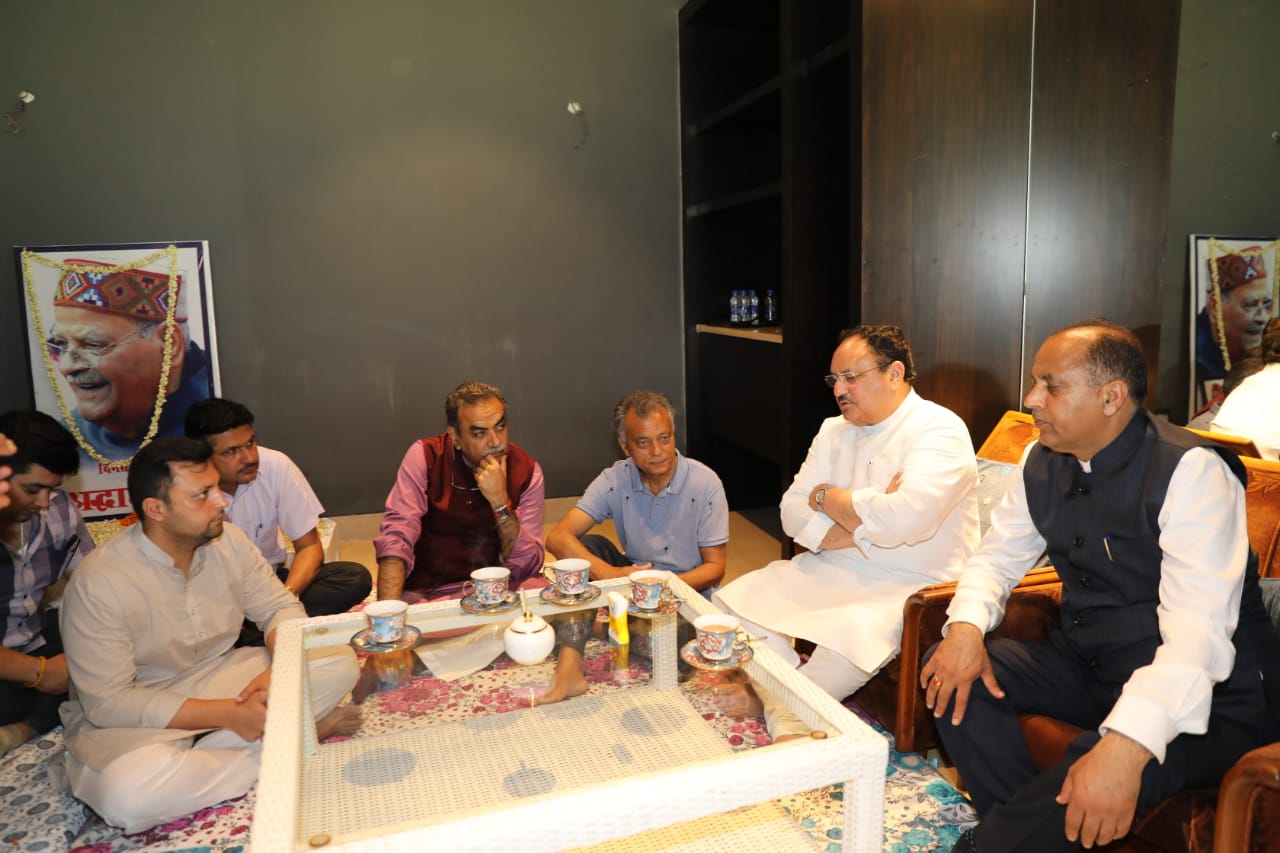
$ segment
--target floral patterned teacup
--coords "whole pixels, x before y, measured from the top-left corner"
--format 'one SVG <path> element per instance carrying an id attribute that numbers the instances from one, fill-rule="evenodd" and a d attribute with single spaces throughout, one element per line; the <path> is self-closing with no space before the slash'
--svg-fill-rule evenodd
<path id="1" fill-rule="evenodd" d="M 698 617 L 694 622 L 697 639 L 697 648 L 702 657 L 709 661 L 724 661 L 733 656 L 738 640 L 738 633 L 740 629 L 740 620 L 729 614 L 712 613 Z"/>
<path id="2" fill-rule="evenodd" d="M 590 564 L 588 560 L 576 558 L 566 558 L 554 562 L 551 567 L 554 577 L 554 584 L 557 590 L 565 595 L 572 596 L 580 595 L 586 592 L 589 579 L 589 572 Z"/>
<path id="3" fill-rule="evenodd" d="M 367 621 L 370 639 L 377 644 L 396 643 L 403 635 L 406 623 L 408 604 L 401 600 L 382 600 L 371 603 L 362 610 Z"/>
<path id="4" fill-rule="evenodd" d="M 632 601 L 637 609 L 648 611 L 658 610 L 662 605 L 671 602 L 671 595 L 666 586 L 668 575 L 667 571 L 651 570 L 634 571 L 630 576 L 631 583 Z"/>
<path id="5" fill-rule="evenodd" d="M 504 567 L 484 567 L 471 572 L 471 580 L 463 582 L 463 589 L 464 595 L 472 595 L 481 606 L 493 606 L 503 603 L 508 594 L 508 586 L 510 570 Z"/>

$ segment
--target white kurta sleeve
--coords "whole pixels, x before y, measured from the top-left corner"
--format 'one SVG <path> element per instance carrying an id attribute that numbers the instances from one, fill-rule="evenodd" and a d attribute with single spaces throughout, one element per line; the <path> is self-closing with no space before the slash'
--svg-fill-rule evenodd
<path id="1" fill-rule="evenodd" d="M 948 625 L 957 622 L 973 624 L 985 633 L 997 626 L 1002 619 L 1009 592 L 1021 579 L 1045 550 L 1046 544 L 1031 519 L 1027 501 L 1022 466 L 1035 443 L 1025 450 L 1017 471 L 1011 476 L 1008 490 L 991 512 L 989 529 L 976 552 L 966 563 L 958 581 L 956 592 L 948 609 Z"/>

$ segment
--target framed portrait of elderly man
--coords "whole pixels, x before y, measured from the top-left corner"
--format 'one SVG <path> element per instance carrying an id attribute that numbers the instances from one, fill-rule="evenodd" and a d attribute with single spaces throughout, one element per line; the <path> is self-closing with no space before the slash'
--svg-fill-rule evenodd
<path id="1" fill-rule="evenodd" d="M 1191 311 L 1190 346 L 1193 357 L 1189 420 L 1201 425 L 1222 401 L 1226 378 L 1233 372 L 1247 371 L 1259 345 L 1263 329 L 1277 311 L 1277 236 L 1254 237 L 1190 235 L 1190 255 Z"/>
<path id="2" fill-rule="evenodd" d="M 182 435 L 185 413 L 193 402 L 220 394 L 208 242 L 14 247 L 25 310 L 27 349 L 36 408 L 58 418 L 76 438 L 81 450 L 81 471 L 65 483 L 85 518 L 110 518 L 131 512 L 126 486 L 128 466 L 139 448 L 157 436 Z"/>

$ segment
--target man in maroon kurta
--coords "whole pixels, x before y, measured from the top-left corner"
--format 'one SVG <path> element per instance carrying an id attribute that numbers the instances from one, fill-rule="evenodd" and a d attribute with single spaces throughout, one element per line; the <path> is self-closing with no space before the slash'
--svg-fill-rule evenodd
<path id="1" fill-rule="evenodd" d="M 497 387 L 475 381 L 463 383 L 446 398 L 445 411 L 448 426 L 445 433 L 418 441 L 407 450 L 388 498 L 379 536 L 374 541 L 378 564 L 378 598 L 414 601 L 460 597 L 463 583 L 476 568 L 501 565 L 511 569 L 510 586 L 546 586 L 540 574 L 545 552 L 543 537 L 544 478 L 539 464 L 527 453 L 509 441 L 505 402 Z M 543 704 L 582 694 L 589 688 L 579 665 L 594 615 L 590 610 L 553 618 L 557 641 L 562 650 L 552 683 L 536 701 Z"/>
<path id="2" fill-rule="evenodd" d="M 384 518 L 375 545 L 378 564 L 378 599 L 413 599 L 458 597 L 471 572 L 480 567 L 501 565 L 511 569 L 511 587 L 538 576 L 544 559 L 543 525 L 544 481 L 540 465 L 527 453 L 509 441 L 505 402 L 497 387 L 475 381 L 463 383 L 445 399 L 446 432 L 415 442 L 407 451 L 387 500 Z"/>

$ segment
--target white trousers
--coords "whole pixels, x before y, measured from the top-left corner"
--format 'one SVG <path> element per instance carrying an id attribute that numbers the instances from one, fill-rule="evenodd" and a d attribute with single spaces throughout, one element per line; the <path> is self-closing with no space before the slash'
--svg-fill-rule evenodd
<path id="1" fill-rule="evenodd" d="M 866 684 L 875 673 L 865 671 L 853 665 L 847 658 L 823 646 L 818 646 L 808 661 L 802 667 L 800 658 L 793 646 L 793 638 L 780 634 L 741 617 L 716 594 L 712 598 L 713 603 L 726 613 L 732 613 L 739 618 L 745 631 L 754 636 L 766 636 L 765 644 L 791 666 L 796 668 L 839 702 Z"/>
<path id="2" fill-rule="evenodd" d="M 765 645 L 839 702 L 862 687 L 874 676 L 875 672 L 867 672 L 857 667 L 839 653 L 820 645 L 802 666 L 801 660 L 793 645 L 793 638 L 769 630 L 749 620 L 744 619 L 716 595 L 712 596 L 713 603 L 722 610 L 739 617 L 745 631 L 750 635 L 766 637 Z M 808 727 L 775 696 L 757 684 L 754 688 L 763 705 L 766 725 L 773 739 L 783 735 L 808 733 Z"/>
<path id="3" fill-rule="evenodd" d="M 247 742 L 229 729 L 219 729 L 203 737 L 148 744 L 117 758 L 98 771 L 66 755 L 68 778 L 73 793 L 110 824 L 132 834 L 187 815 L 199 809 L 246 793 L 258 777 L 262 741 Z M 359 667 L 351 648 L 343 646 L 315 649 L 308 653 L 313 704 L 318 718 L 332 711 L 354 686 L 359 676 Z M 224 664 L 200 691 L 200 698 L 223 698 L 236 696 L 245 685 L 270 664 L 267 652 L 261 648 L 235 649 Z"/>

